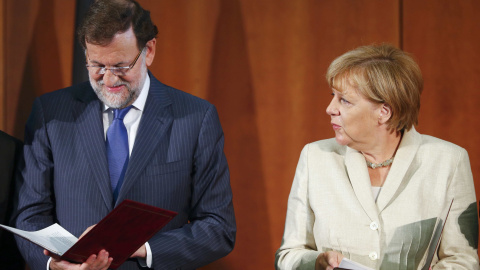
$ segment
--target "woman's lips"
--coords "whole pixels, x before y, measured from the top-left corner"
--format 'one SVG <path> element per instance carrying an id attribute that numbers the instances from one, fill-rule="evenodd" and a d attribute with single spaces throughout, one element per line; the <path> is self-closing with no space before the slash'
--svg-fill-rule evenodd
<path id="1" fill-rule="evenodd" d="M 333 123 L 331 123 L 334 130 L 338 130 L 342 127 Z"/>

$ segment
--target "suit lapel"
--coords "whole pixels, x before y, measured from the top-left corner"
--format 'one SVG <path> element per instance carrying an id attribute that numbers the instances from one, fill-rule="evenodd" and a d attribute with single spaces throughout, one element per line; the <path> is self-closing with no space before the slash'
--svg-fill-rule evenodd
<path id="1" fill-rule="evenodd" d="M 145 106 L 137 133 L 134 145 L 122 187 L 119 194 L 117 202 L 121 202 L 125 196 L 135 183 L 135 181 L 141 174 L 156 151 L 160 142 L 168 142 L 173 118 L 171 100 L 166 90 L 166 87 L 157 80 L 150 74 L 151 84 Z"/>
<path id="2" fill-rule="evenodd" d="M 85 88 L 81 88 L 82 93 L 79 97 L 80 101 L 75 104 L 73 111 L 77 130 L 77 134 L 79 134 L 81 145 L 87 159 L 103 198 L 104 202 L 108 209 L 112 210 L 112 200 L 113 200 L 108 171 L 108 164 L 106 155 L 102 114 L 102 104 L 98 99 L 96 95 L 90 87 L 88 92 Z"/>
<path id="3" fill-rule="evenodd" d="M 377 200 L 377 204 L 380 212 L 392 201 L 394 200 L 397 192 L 402 189 L 402 182 L 405 186 L 407 184 L 406 179 L 404 179 L 406 172 L 411 165 L 421 143 L 421 135 L 413 128 L 409 131 L 404 133 L 402 140 L 395 155 L 394 161 Z"/>
<path id="4" fill-rule="evenodd" d="M 370 178 L 368 172 L 364 156 L 359 152 L 351 148 L 347 147 L 345 159 L 345 163 L 350 180 L 354 191 L 356 196 L 366 213 L 372 221 L 378 219 L 378 210 L 372 195 Z"/>

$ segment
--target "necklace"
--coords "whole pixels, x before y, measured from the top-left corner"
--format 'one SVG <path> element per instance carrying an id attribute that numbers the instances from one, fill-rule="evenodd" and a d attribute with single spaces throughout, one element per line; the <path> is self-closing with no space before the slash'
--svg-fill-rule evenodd
<path id="1" fill-rule="evenodd" d="M 388 166 L 393 163 L 394 156 L 389 159 L 384 161 L 384 162 L 379 163 L 375 163 L 369 162 L 367 159 L 366 162 L 367 166 L 373 169 L 380 168 L 380 167 L 384 167 Z"/>

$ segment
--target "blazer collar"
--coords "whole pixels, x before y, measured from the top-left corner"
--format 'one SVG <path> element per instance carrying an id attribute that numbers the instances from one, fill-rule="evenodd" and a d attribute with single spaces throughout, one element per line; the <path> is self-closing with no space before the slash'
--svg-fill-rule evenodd
<path id="1" fill-rule="evenodd" d="M 398 194 L 408 182 L 404 177 L 416 154 L 421 141 L 421 135 L 412 127 L 411 131 L 405 132 L 396 153 L 395 158 L 378 198 L 376 204 L 372 195 L 370 179 L 364 156 L 357 150 L 347 147 L 345 158 L 345 165 L 354 191 L 360 203 L 367 214 L 373 220 L 377 220 L 379 213 L 393 201 Z"/>
<path id="2" fill-rule="evenodd" d="M 121 202 L 126 196 L 129 190 L 133 187 L 135 180 L 139 178 L 156 151 L 159 151 L 158 147 L 161 142 L 169 141 L 170 132 L 173 121 L 172 100 L 168 92 L 168 87 L 160 82 L 149 72 L 151 83 L 147 99 L 138 130 L 131 156 L 122 187 L 119 194 L 117 202 Z M 164 149 L 166 152 L 168 149 Z"/>
<path id="3" fill-rule="evenodd" d="M 347 146 L 345 157 L 345 164 L 352 187 L 356 196 L 362 207 L 366 213 L 372 221 L 378 220 L 379 211 L 378 210 L 372 195 L 371 184 L 364 156 L 358 151 Z"/>
<path id="4" fill-rule="evenodd" d="M 91 169 L 94 176 L 94 180 L 97 184 L 101 193 L 107 209 L 111 210 L 113 197 L 110 184 L 103 127 L 102 114 L 102 104 L 88 82 L 75 86 L 73 94 L 79 101 L 74 104 L 73 111 L 73 116 L 75 120 L 77 132 L 83 150 L 87 161 Z"/>
<path id="5" fill-rule="evenodd" d="M 395 155 L 395 157 L 382 189 L 377 200 L 377 204 L 380 211 L 387 207 L 404 188 L 408 183 L 408 179 L 404 179 L 407 171 L 411 165 L 421 143 L 421 135 L 413 128 L 409 131 L 405 131 L 402 139 Z"/>
<path id="6" fill-rule="evenodd" d="M 122 188 L 117 201 L 120 203 L 141 173 L 156 150 L 158 143 L 163 140 L 169 139 L 169 135 L 168 131 L 173 121 L 173 115 L 171 107 L 172 100 L 167 91 L 168 87 L 161 83 L 149 72 L 150 80 L 150 88 L 141 121 L 139 127 Z M 79 102 L 75 104 L 73 112 L 77 125 L 77 130 L 86 156 L 107 208 L 111 210 L 115 203 L 112 204 L 113 199 L 108 170 L 108 164 L 106 153 L 102 115 L 102 103 L 87 81 L 75 87 L 73 94 Z"/>

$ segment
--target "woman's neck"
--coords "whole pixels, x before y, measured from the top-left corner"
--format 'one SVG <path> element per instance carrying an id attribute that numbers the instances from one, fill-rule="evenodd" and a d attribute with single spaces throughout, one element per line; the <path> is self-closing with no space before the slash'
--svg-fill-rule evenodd
<path id="1" fill-rule="evenodd" d="M 379 132 L 378 136 L 376 136 L 375 140 L 370 147 L 359 151 L 364 155 L 366 160 L 370 162 L 378 164 L 383 162 L 395 156 L 396 151 L 400 143 L 403 133 L 399 131 L 386 131 L 384 132 Z"/>

